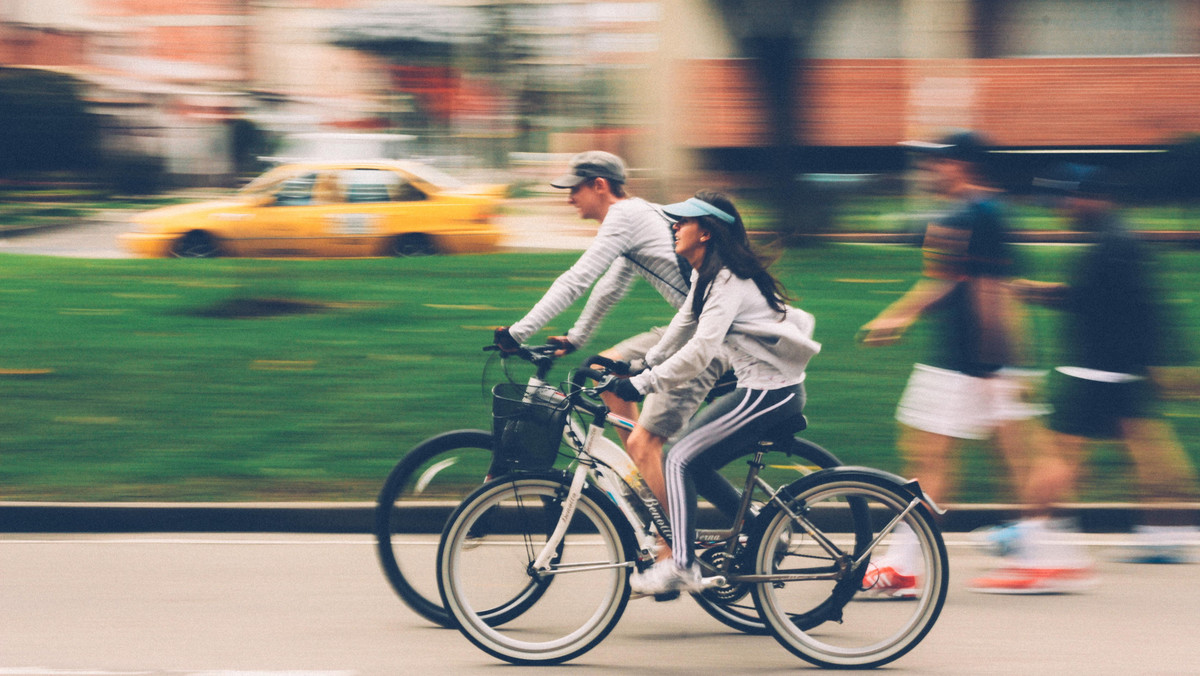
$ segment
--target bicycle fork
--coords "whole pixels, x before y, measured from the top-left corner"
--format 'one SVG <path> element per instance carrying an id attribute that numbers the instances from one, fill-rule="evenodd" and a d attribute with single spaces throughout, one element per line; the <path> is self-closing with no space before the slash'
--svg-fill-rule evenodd
<path id="1" fill-rule="evenodd" d="M 530 565 L 530 573 L 541 576 L 629 567 L 634 565 L 633 561 L 566 563 L 552 564 L 560 545 L 568 530 L 574 515 L 588 475 L 588 466 L 580 462 L 575 469 L 569 489 L 563 500 L 559 517 L 552 532 L 541 550 Z"/>

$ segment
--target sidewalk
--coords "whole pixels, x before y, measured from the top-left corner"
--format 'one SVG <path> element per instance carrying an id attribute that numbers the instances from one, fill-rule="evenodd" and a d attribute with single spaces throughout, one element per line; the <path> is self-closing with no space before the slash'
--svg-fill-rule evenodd
<path id="1" fill-rule="evenodd" d="M 265 532 L 288 533 L 373 533 L 375 503 L 365 502 L 324 503 L 76 503 L 0 502 L 0 533 L 131 532 Z M 1139 519 L 1139 505 L 1132 503 L 1088 503 L 1068 506 L 1064 511 L 1078 518 L 1082 531 L 1101 533 L 1129 532 Z M 943 531 L 962 532 L 1018 517 L 1020 507 L 1010 504 L 951 504 L 943 521 Z M 456 504 L 447 502 L 411 509 L 411 525 L 418 532 L 439 532 Z M 700 525 L 718 526 L 721 518 L 711 507 L 701 506 Z M 1172 507 L 1190 514 L 1192 523 L 1200 523 L 1200 503 L 1183 503 Z"/>

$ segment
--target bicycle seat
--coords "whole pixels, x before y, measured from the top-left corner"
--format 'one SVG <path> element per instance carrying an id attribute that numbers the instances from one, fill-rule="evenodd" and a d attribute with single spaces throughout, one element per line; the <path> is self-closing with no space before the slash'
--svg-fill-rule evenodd
<path id="1" fill-rule="evenodd" d="M 768 429 L 762 436 L 762 442 L 773 442 L 781 440 L 788 439 L 807 428 L 807 418 L 802 414 L 798 414 L 794 416 L 786 419 Z"/>

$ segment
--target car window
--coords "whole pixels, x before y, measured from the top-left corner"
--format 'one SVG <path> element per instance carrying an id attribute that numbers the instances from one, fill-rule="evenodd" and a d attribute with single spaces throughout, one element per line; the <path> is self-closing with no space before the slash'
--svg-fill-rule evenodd
<path id="1" fill-rule="evenodd" d="M 400 175 L 392 171 L 373 169 L 354 169 L 341 172 L 340 180 L 345 191 L 346 201 L 350 203 L 364 203 L 398 201 L 418 201 L 426 199 L 426 195 Z"/>
<path id="2" fill-rule="evenodd" d="M 428 165 L 420 164 L 412 164 L 406 166 L 406 170 L 412 172 L 417 178 L 441 189 L 450 190 L 460 189 L 467 186 L 460 180 L 438 169 Z"/>
<path id="3" fill-rule="evenodd" d="M 308 173 L 302 175 L 291 177 L 283 181 L 275 194 L 277 206 L 294 206 L 311 204 L 313 189 L 317 177 L 316 173 Z"/>

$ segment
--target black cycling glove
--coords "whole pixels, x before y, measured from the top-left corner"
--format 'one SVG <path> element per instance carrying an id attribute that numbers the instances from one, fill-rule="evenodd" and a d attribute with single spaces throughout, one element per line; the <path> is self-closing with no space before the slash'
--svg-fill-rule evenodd
<path id="1" fill-rule="evenodd" d="M 614 387 L 613 391 L 616 396 L 623 400 L 633 402 L 639 402 L 643 400 L 645 396 L 627 379 L 625 380 L 619 380 Z"/>
<path id="2" fill-rule="evenodd" d="M 509 327 L 500 327 L 495 330 L 494 337 L 494 344 L 499 347 L 502 352 L 511 354 L 517 352 L 519 348 L 519 343 L 513 339 L 509 331 Z"/>

